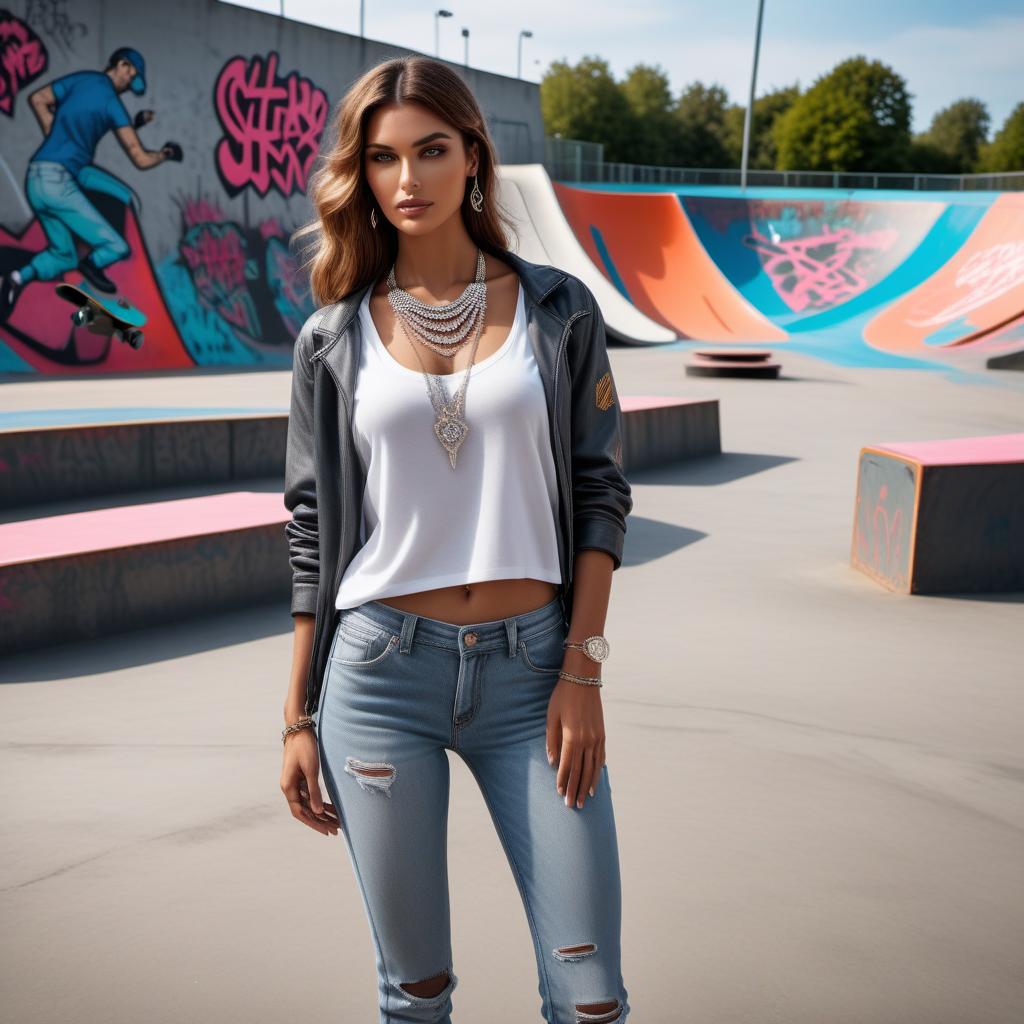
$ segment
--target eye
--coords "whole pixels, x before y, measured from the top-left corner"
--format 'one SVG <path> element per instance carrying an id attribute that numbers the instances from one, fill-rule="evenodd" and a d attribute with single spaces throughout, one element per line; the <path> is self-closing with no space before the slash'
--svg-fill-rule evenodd
<path id="1" fill-rule="evenodd" d="M 442 156 L 446 151 L 445 147 L 439 146 L 430 146 L 423 150 L 424 155 L 433 151 Z M 371 157 L 371 161 L 378 162 L 387 162 L 380 159 L 383 157 L 389 159 L 391 158 L 391 154 L 381 151 L 372 156 Z"/>

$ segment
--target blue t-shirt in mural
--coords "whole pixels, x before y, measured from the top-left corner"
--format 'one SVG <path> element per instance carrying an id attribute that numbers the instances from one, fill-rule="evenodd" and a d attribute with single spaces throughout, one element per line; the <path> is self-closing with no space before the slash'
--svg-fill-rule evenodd
<path id="1" fill-rule="evenodd" d="M 80 71 L 64 76 L 51 83 L 57 105 L 50 131 L 30 160 L 58 162 L 74 175 L 92 161 L 97 143 L 111 129 L 131 125 L 131 120 L 108 75 L 98 71 Z"/>

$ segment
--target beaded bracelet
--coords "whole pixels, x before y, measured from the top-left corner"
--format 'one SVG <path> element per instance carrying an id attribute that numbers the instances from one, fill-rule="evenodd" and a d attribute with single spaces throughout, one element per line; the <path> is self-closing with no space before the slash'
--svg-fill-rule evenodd
<path id="1" fill-rule="evenodd" d="M 565 678 L 578 683 L 589 685 L 594 685 L 599 687 L 603 685 L 602 681 L 597 677 L 588 677 L 576 675 L 561 669 L 559 673 L 559 678 Z"/>
<path id="2" fill-rule="evenodd" d="M 282 731 L 282 742 L 283 744 L 289 734 L 306 728 L 312 727 L 313 723 L 313 719 L 308 716 L 303 716 L 295 722 L 286 726 Z"/>

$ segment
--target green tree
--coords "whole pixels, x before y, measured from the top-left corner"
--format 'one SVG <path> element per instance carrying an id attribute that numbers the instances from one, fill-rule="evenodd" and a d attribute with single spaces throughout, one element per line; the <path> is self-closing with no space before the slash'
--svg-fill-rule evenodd
<path id="1" fill-rule="evenodd" d="M 780 169 L 868 171 L 899 171 L 909 166 L 911 150 L 910 130 L 911 96 L 902 77 L 885 64 L 859 55 L 840 63 L 833 70 L 817 79 L 775 123 L 774 139 L 778 149 L 778 165 Z"/>
<path id="2" fill-rule="evenodd" d="M 774 134 L 775 121 L 789 109 L 800 95 L 799 86 L 794 85 L 775 90 L 755 99 L 750 135 L 750 150 L 748 156 L 748 166 L 752 169 L 775 169 L 777 165 L 777 150 Z M 729 166 L 741 166 L 743 134 L 746 106 L 734 103 L 727 110 L 725 116 L 725 141 L 729 155 Z"/>
<path id="3" fill-rule="evenodd" d="M 699 82 L 693 82 L 682 91 L 673 112 L 677 127 L 672 154 L 672 163 L 677 166 L 718 168 L 730 166 L 730 158 L 726 138 L 726 113 L 728 106 L 728 95 L 724 87 L 717 84 L 706 86 Z"/>
<path id="4" fill-rule="evenodd" d="M 915 137 L 915 143 L 930 148 L 945 157 L 948 170 L 953 173 L 969 173 L 973 171 L 978 160 L 980 148 L 988 138 L 990 118 L 986 105 L 977 98 L 965 98 L 957 101 L 936 113 L 928 130 Z"/>
<path id="5" fill-rule="evenodd" d="M 991 142 L 982 146 L 977 166 L 978 171 L 994 173 L 1018 171 L 1024 171 L 1024 101 L 1014 107 Z"/>
<path id="6" fill-rule="evenodd" d="M 671 163 L 675 148 L 674 139 L 678 129 L 672 114 L 673 101 L 667 72 L 658 65 L 652 66 L 639 63 L 629 70 L 620 87 L 632 116 L 632 153 L 626 158 L 629 163 L 664 165 Z"/>
<path id="7" fill-rule="evenodd" d="M 585 56 L 575 66 L 563 61 L 553 62 L 543 76 L 540 85 L 541 110 L 546 132 L 551 135 L 560 134 L 566 138 L 603 143 L 605 160 L 622 161 L 630 159 L 627 155 L 633 135 L 633 119 L 625 96 L 613 77 L 607 61 L 596 56 Z"/>

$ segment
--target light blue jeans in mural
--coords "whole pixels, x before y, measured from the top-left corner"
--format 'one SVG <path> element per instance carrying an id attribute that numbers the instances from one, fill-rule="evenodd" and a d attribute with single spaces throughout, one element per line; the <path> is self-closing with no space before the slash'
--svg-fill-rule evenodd
<path id="1" fill-rule="evenodd" d="M 78 235 L 91 249 L 91 261 L 99 269 L 127 256 L 130 250 L 128 244 L 85 195 L 74 176 L 61 164 L 48 161 L 33 161 L 28 164 L 25 184 L 26 198 L 38 217 L 49 242 L 49 247 L 35 255 L 19 272 L 23 282 L 34 280 L 49 281 L 78 266 L 74 235 Z"/>
<path id="2" fill-rule="evenodd" d="M 364 903 L 377 958 L 380 1024 L 450 1024 L 456 977 L 452 961 L 446 843 L 449 790 L 448 749 L 460 755 L 477 780 L 518 886 L 533 937 L 543 1018 L 550 1024 L 623 1024 L 630 1009 L 620 970 L 621 891 L 616 834 L 607 764 L 582 808 L 567 806 L 555 788 L 556 770 L 546 759 L 546 710 L 562 664 L 567 625 L 560 597 L 534 610 L 499 620 L 463 626 L 408 613 L 374 600 L 340 612 L 314 720 L 323 779 L 337 814 Z M 445 975 L 449 982 L 435 997 L 416 996 L 401 986 Z"/>

